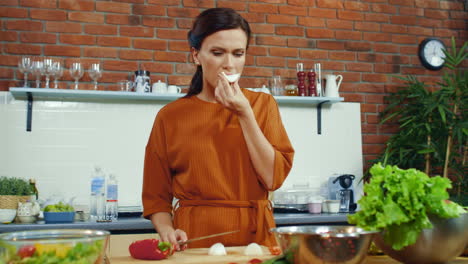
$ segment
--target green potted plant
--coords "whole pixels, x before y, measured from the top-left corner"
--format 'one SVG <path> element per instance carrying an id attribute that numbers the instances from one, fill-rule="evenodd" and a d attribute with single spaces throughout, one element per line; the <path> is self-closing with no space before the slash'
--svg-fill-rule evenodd
<path id="1" fill-rule="evenodd" d="M 30 183 L 24 179 L 12 177 L 0 176 L 0 209 L 17 209 L 18 205 L 18 202 L 26 202 L 32 199 L 32 195 L 34 194 L 34 190 Z"/>
<path id="2" fill-rule="evenodd" d="M 423 171 L 429 176 L 441 175 L 452 180 L 453 187 L 450 191 L 451 199 L 464 205 L 468 205 L 468 181 L 465 176 L 467 171 L 468 145 L 468 71 L 461 65 L 468 55 L 467 51 L 468 41 L 458 50 L 454 38 L 452 38 L 450 50 L 443 50 L 446 56 L 445 61 L 446 69 L 443 73 L 442 80 L 435 86 L 430 86 L 418 80 L 414 76 L 398 77 L 404 81 L 403 85 L 395 92 L 386 97 L 387 104 L 381 115 L 381 124 L 385 123 L 394 122 L 398 124 L 398 131 L 387 141 L 385 150 L 373 163 L 392 164 L 404 169 L 414 168 Z M 366 172 L 365 180 L 369 180 L 370 174 Z"/>

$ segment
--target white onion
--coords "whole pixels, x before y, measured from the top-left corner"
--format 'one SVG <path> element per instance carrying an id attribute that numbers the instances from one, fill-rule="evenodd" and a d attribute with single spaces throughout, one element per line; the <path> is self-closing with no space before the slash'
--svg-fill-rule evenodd
<path id="1" fill-rule="evenodd" d="M 232 74 L 230 75 L 224 74 L 227 79 L 230 83 L 234 83 L 236 81 L 240 78 L 240 74 Z"/>
<path id="2" fill-rule="evenodd" d="M 263 251 L 261 247 L 256 243 L 251 243 L 245 248 L 244 253 L 244 255 L 251 256 L 259 256 L 263 255 Z"/>
<path id="3" fill-rule="evenodd" d="M 227 255 L 226 249 L 222 243 L 214 243 L 210 248 L 208 252 L 208 255 L 216 256 L 220 256 Z"/>

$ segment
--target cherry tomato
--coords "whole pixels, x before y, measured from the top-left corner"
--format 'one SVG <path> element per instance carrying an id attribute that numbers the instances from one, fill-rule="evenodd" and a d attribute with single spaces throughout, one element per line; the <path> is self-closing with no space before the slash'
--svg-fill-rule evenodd
<path id="1" fill-rule="evenodd" d="M 269 250 L 272 255 L 279 255 L 281 254 L 281 250 L 279 246 L 271 246 L 270 245 Z"/>
<path id="2" fill-rule="evenodd" d="M 21 259 L 25 258 L 30 257 L 35 253 L 36 249 L 33 245 L 25 245 L 18 250 L 17 254 Z"/>
<path id="3" fill-rule="evenodd" d="M 262 260 L 255 258 L 250 260 L 249 260 L 248 264 L 259 264 L 263 262 Z"/>

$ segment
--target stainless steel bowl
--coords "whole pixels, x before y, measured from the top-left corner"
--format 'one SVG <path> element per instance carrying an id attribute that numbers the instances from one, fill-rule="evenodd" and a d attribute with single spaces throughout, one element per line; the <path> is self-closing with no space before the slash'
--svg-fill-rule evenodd
<path id="1" fill-rule="evenodd" d="M 294 264 L 307 264 L 311 263 L 332 264 L 354 264 L 361 263 L 366 256 L 370 244 L 374 235 L 378 231 L 368 231 L 352 226 L 292 226 L 288 227 L 283 227 L 275 228 L 271 230 L 275 235 L 278 243 L 286 255 L 292 256 Z"/>
<path id="2" fill-rule="evenodd" d="M 108 231 L 94 230 L 64 229 L 53 229 L 49 230 L 40 230 L 6 233 L 0 234 L 0 263 L 23 263 L 24 258 L 29 256 L 28 263 L 45 263 L 46 259 L 50 263 L 96 263 L 94 264 L 104 263 L 104 259 L 109 243 L 109 238 L 110 234 Z"/>
<path id="3" fill-rule="evenodd" d="M 374 239 L 375 244 L 387 255 L 398 261 L 405 263 L 444 263 L 459 256 L 464 250 L 468 244 L 468 213 L 464 213 L 460 217 L 456 218 L 444 219 L 432 216 L 428 216 L 433 225 L 433 229 L 424 229 L 418 238 L 415 244 L 406 247 L 401 250 L 394 250 L 391 246 L 386 244 L 383 240 L 383 234 L 376 235 Z"/>

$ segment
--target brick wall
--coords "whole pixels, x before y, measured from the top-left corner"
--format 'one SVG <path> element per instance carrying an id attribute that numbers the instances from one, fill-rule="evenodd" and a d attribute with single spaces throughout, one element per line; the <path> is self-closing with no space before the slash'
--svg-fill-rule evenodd
<path id="1" fill-rule="evenodd" d="M 18 86 L 23 76 L 15 69 L 20 55 L 49 56 L 63 59 L 68 67 L 73 60 L 80 59 L 86 63 L 101 61 L 105 71 L 100 81 L 100 90 L 116 90 L 118 81 L 127 78 L 128 73 L 140 67 L 149 70 L 153 81 L 160 80 L 173 84 L 187 86 L 195 67 L 190 63 L 186 35 L 193 18 L 203 9 L 213 7 L 230 7 L 241 12 L 251 24 L 254 33 L 241 86 L 246 87 L 259 87 L 267 82 L 271 75 L 282 75 L 288 83 L 294 82 L 296 63 L 303 62 L 308 70 L 317 62 L 321 62 L 324 71 L 342 74 L 344 79 L 340 90 L 346 101 L 361 103 L 364 160 L 368 160 L 382 151 L 384 143 L 392 131 L 392 127 L 378 125 L 378 113 L 383 107 L 383 96 L 394 89 L 399 81 L 391 75 L 415 74 L 422 80 L 433 82 L 438 81 L 440 72 L 430 72 L 420 65 L 417 55 L 418 44 L 423 38 L 435 36 L 447 43 L 453 35 L 459 44 L 467 40 L 467 14 L 464 0 L 441 1 L 435 0 L 378 0 L 356 1 L 320 0 L 240 0 L 236 1 L 194 0 L 121 0 L 109 1 L 73 0 L 0 0 L 0 91 L 7 91 L 9 87 Z M 71 83 L 71 77 L 65 72 L 60 88 L 67 88 Z M 90 78 L 85 74 L 82 88 L 91 88 Z"/>

